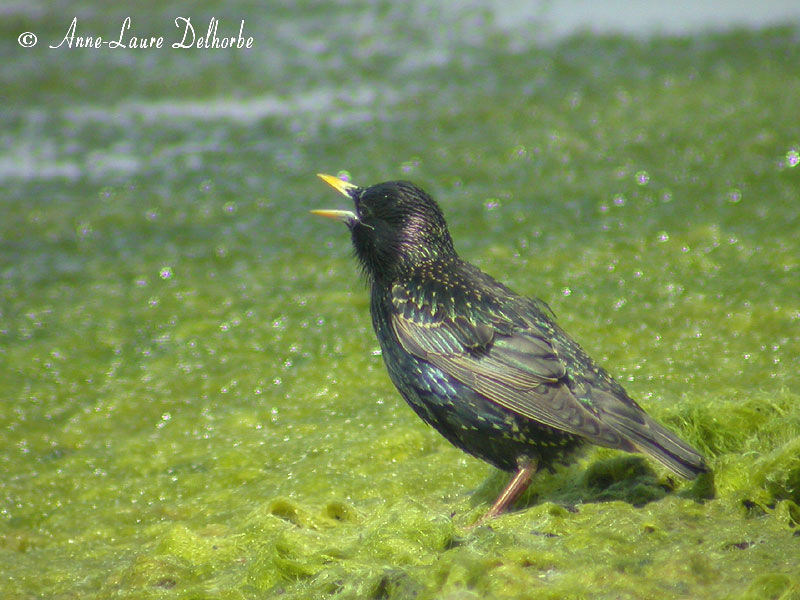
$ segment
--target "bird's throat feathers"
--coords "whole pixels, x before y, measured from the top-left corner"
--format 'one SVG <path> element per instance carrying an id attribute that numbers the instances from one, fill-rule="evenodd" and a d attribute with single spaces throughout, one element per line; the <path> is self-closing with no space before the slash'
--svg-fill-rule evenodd
<path id="1" fill-rule="evenodd" d="M 408 237 L 403 231 L 385 230 L 378 223 L 373 229 L 362 224 L 353 228 L 352 236 L 355 255 L 364 273 L 370 281 L 391 282 L 430 263 L 438 261 L 443 257 L 456 256 L 451 246 L 448 252 L 437 241 L 429 242 L 420 240 L 418 236 Z"/>

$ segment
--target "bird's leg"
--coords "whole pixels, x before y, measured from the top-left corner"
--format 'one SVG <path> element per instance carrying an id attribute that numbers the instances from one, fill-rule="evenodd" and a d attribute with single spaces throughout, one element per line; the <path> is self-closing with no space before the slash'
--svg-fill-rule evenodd
<path id="1" fill-rule="evenodd" d="M 477 524 L 481 523 L 497 516 L 509 508 L 528 487 L 533 476 L 537 472 L 538 460 L 526 457 L 518 461 L 518 469 L 515 475 L 490 508 Z"/>

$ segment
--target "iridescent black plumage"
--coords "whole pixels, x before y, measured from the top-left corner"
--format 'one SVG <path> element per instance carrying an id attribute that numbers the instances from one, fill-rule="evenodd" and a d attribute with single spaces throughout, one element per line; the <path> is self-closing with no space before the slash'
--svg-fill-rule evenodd
<path id="1" fill-rule="evenodd" d="M 456 255 L 441 209 L 426 193 L 409 182 L 393 181 L 362 188 L 327 175 L 321 177 L 355 202 L 355 211 L 313 211 L 345 222 L 350 229 L 355 252 L 370 281 L 372 320 L 390 377 L 415 412 L 457 447 L 506 471 L 525 471 L 522 490 L 535 469 L 563 459 L 584 442 L 648 454 L 687 479 L 707 469 L 701 454 L 646 415 L 615 380 L 601 368 L 555 323 L 552 313 L 543 301 L 520 296 Z M 499 500 L 492 514 L 502 511 L 510 501 Z"/>

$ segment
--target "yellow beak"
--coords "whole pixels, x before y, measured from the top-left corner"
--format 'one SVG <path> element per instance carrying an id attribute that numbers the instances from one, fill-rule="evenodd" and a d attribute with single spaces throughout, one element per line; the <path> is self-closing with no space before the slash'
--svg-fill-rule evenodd
<path id="1" fill-rule="evenodd" d="M 337 177 L 325 174 L 318 174 L 318 176 L 345 196 L 352 199 L 352 197 L 348 190 L 357 189 L 358 186 L 342 179 L 337 178 Z"/>
<path id="2" fill-rule="evenodd" d="M 341 221 L 347 223 L 352 223 L 358 220 L 357 215 L 351 211 L 345 210 L 316 209 L 309 211 L 313 214 L 327 218 Z M 319 177 L 338 191 L 352 200 L 352 197 L 349 190 L 358 189 L 358 186 L 342 179 L 330 175 L 322 174 L 318 174 Z"/>
<path id="3" fill-rule="evenodd" d="M 342 210 L 315 209 L 309 211 L 310 213 L 327 218 L 347 222 L 357 220 L 357 216 L 352 211 Z"/>

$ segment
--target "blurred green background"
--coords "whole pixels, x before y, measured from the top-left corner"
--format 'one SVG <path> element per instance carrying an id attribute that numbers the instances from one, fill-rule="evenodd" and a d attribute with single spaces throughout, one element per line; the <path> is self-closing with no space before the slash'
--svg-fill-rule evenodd
<path id="1" fill-rule="evenodd" d="M 0 15 L 0 428 L 0 593 L 3 598 L 788 598 L 800 598 L 800 407 L 800 234 L 799 29 L 795 26 L 656 34 L 580 33 L 561 37 L 543 12 L 522 16 L 499 5 L 323 1 L 301 9 L 289 3 L 226 2 L 114 4 L 85 1 L 8 5 Z M 517 511 L 466 531 L 506 480 L 500 473 L 452 448 L 413 414 L 389 383 L 370 325 L 367 292 L 357 273 L 345 228 L 308 216 L 308 209 L 345 207 L 315 173 L 346 174 L 365 185 L 392 178 L 412 179 L 440 200 L 460 254 L 516 289 L 549 302 L 562 324 L 650 413 L 706 453 L 715 472 L 715 494 L 680 481 L 642 458 L 592 448 L 574 465 L 539 475 Z M 217 17 L 218 36 L 237 35 L 241 21 L 255 45 L 248 49 L 173 49 L 179 16 L 190 17 L 200 38 Z M 127 16 L 134 36 L 164 36 L 163 49 L 49 48 L 62 40 L 74 16 L 77 35 L 116 40 Z M 17 37 L 28 30 L 39 37 L 35 48 L 21 48 Z"/>

